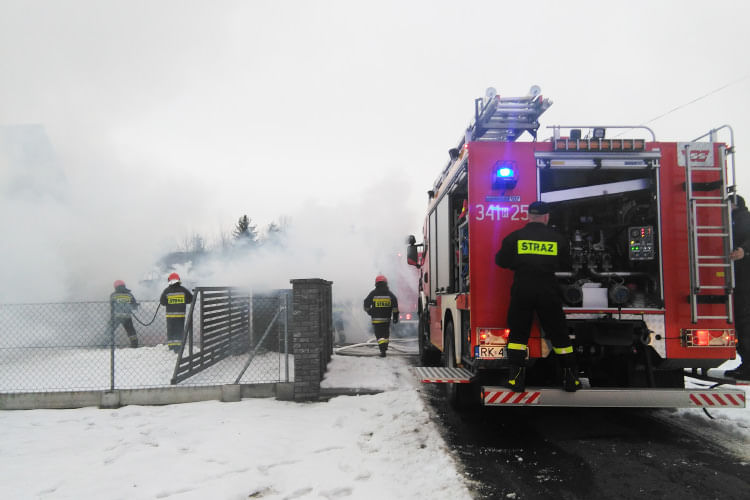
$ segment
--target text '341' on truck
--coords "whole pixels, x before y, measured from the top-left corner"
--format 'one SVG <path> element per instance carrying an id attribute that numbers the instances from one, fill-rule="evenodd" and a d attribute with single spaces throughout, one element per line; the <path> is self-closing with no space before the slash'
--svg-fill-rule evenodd
<path id="1" fill-rule="evenodd" d="M 495 405 L 745 408 L 745 392 L 736 388 L 685 389 L 686 371 L 709 379 L 709 370 L 735 357 L 735 334 L 733 320 L 734 267 L 728 256 L 732 248 L 731 197 L 734 192 L 734 143 L 717 142 L 718 132 L 733 133 L 727 125 L 689 142 L 659 142 L 648 127 L 582 126 L 551 126 L 551 139 L 537 142 L 538 118 L 551 104 L 534 85 L 527 97 L 503 98 L 490 88 L 484 98 L 475 99 L 475 118 L 432 187 L 423 230 L 423 244 L 410 235 L 407 260 L 419 268 L 418 334 L 422 366 L 416 369 L 422 381 L 446 383 L 452 403 L 462 405 L 474 401 Z M 526 391 L 516 393 L 502 386 L 507 374 L 507 317 L 513 272 L 495 265 L 495 256 L 504 237 L 527 224 L 529 204 L 542 200 L 552 207 L 549 224 L 569 240 L 572 266 L 556 273 L 583 389 L 571 394 L 560 390 L 559 367 L 545 334 L 535 320 L 528 343 Z M 534 140 L 516 141 L 525 132 Z"/>

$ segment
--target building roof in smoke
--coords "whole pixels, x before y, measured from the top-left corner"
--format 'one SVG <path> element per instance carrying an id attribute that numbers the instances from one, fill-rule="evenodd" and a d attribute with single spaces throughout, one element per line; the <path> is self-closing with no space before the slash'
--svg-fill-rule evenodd
<path id="1" fill-rule="evenodd" d="M 6 196 L 52 196 L 58 199 L 64 198 L 67 189 L 66 176 L 58 161 L 57 156 L 44 126 L 37 124 L 0 126 L 0 163 L 8 176 L 4 191 Z"/>

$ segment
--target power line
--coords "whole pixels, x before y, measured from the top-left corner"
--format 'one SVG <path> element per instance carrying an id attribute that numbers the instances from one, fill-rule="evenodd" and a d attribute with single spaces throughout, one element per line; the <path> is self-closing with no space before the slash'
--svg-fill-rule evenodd
<path id="1" fill-rule="evenodd" d="M 750 75 L 746 75 L 739 79 L 724 85 L 708 93 L 676 107 L 664 113 L 641 124 L 641 125 L 645 125 L 655 121 L 664 117 L 672 113 L 697 102 L 701 100 L 719 92 L 729 87 L 739 83 L 750 78 Z"/>

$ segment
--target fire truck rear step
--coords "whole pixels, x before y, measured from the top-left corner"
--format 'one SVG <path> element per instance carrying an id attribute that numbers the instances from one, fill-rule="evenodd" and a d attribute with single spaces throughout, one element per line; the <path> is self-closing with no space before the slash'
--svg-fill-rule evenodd
<path id="1" fill-rule="evenodd" d="M 729 408 L 736 409 L 746 407 L 746 394 L 744 390 L 730 389 L 658 389 L 650 388 L 638 389 L 602 388 L 582 389 L 573 393 L 566 392 L 561 389 L 539 388 L 529 388 L 524 392 L 514 392 L 504 387 L 482 387 L 482 401 L 485 406 L 537 406 L 560 407 L 622 407 L 645 408 Z"/>
<path id="2" fill-rule="evenodd" d="M 415 371 L 417 375 L 422 383 L 469 383 L 474 375 L 470 371 L 464 368 L 438 367 L 416 367 Z"/>

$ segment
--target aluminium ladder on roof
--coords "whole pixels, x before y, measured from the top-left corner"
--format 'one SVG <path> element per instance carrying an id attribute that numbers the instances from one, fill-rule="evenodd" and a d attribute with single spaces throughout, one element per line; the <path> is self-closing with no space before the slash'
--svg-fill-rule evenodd
<path id="1" fill-rule="evenodd" d="M 697 143 L 697 139 L 684 145 L 680 154 L 684 153 L 686 176 L 685 186 L 687 201 L 688 241 L 689 249 L 691 322 L 695 323 L 702 319 L 723 319 L 730 323 L 734 321 L 733 314 L 734 267 L 728 256 L 733 248 L 730 193 L 727 188 L 726 157 L 727 150 L 732 154 L 734 150 L 732 143 L 728 149 L 719 148 L 719 157 L 714 159 L 714 165 L 695 165 L 690 153 Z M 719 191 L 718 195 L 697 195 L 694 176 L 699 172 L 713 171 L 719 174 L 719 187 L 711 191 Z M 723 297 L 725 308 L 725 314 L 720 316 L 703 314 L 701 310 L 708 306 L 712 301 L 705 303 L 701 301 L 702 292 L 708 292 L 713 296 Z M 723 284 L 706 284 L 701 281 L 701 269 L 717 269 L 725 279 Z M 709 241 L 718 238 L 721 242 L 721 255 L 713 255 L 705 250 Z M 712 221 L 720 220 L 720 225 L 708 225 L 699 223 L 708 219 Z M 713 148 L 716 129 L 708 133 L 711 137 L 710 147 Z"/>
<path id="2" fill-rule="evenodd" d="M 538 119 L 552 104 L 551 100 L 542 98 L 539 88 L 535 86 L 530 89 L 529 95 L 522 97 L 502 97 L 495 94 L 493 89 L 489 89 L 486 97 L 475 99 L 475 119 L 467 131 L 467 140 L 482 141 L 498 141 L 513 142 L 525 131 L 529 132 L 535 139 L 539 124 Z"/>
<path id="3" fill-rule="evenodd" d="M 502 97 L 496 94 L 495 88 L 488 88 L 484 97 L 475 99 L 475 115 L 474 122 L 470 123 L 456 148 L 452 148 L 449 152 L 452 157 L 433 184 L 433 191 L 437 191 L 454 163 L 458 161 L 463 161 L 460 152 L 469 141 L 489 141 L 512 142 L 518 139 L 526 130 L 536 141 L 537 131 L 540 125 L 538 119 L 552 104 L 552 100 L 544 99 L 538 86 L 532 86 L 527 96 L 521 97 Z"/>

